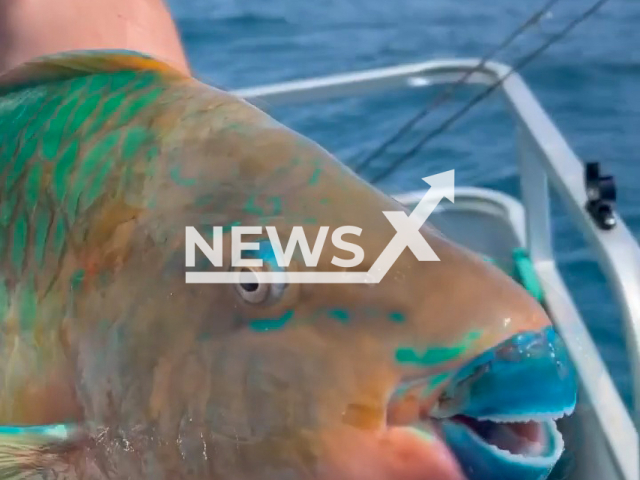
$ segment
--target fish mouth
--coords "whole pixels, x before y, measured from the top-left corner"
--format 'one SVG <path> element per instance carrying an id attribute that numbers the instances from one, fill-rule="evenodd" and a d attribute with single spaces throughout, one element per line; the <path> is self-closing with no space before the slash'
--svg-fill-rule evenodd
<path id="1" fill-rule="evenodd" d="M 486 480 L 497 478 L 504 480 L 541 480 L 547 478 L 564 451 L 564 442 L 556 424 L 558 420 L 572 413 L 576 405 L 577 389 L 576 377 L 564 344 L 552 328 L 548 327 L 540 331 L 519 333 L 477 357 L 457 371 L 448 375 L 446 385 L 429 398 L 429 389 L 424 385 L 433 385 L 434 377 L 421 382 L 413 380 L 409 389 L 405 384 L 398 390 L 390 403 L 390 409 L 397 417 L 397 406 L 408 401 L 411 392 L 418 393 L 419 423 L 414 426 L 437 436 L 451 451 L 468 480 Z M 394 417 L 389 416 L 390 426 L 395 423 Z"/>

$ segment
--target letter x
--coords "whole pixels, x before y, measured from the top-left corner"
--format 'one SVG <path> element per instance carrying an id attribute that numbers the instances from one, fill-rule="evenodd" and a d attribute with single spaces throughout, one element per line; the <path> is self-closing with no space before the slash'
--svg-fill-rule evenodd
<path id="1" fill-rule="evenodd" d="M 425 197 L 422 201 L 418 203 L 411 214 L 409 215 L 402 211 L 383 212 L 396 231 L 395 235 L 391 241 L 373 264 L 368 273 L 381 280 L 407 246 L 413 253 L 419 261 L 439 261 L 438 257 L 426 240 L 421 234 L 419 230 L 435 208 L 436 204 Z"/>

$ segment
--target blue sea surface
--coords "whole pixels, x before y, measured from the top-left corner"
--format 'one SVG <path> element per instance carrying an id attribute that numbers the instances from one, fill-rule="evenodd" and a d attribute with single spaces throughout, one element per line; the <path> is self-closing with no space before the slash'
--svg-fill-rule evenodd
<path id="1" fill-rule="evenodd" d="M 377 1 L 363 0 L 174 0 L 170 3 L 195 73 L 206 82 L 227 89 L 398 64 L 454 57 L 480 57 L 503 41 L 520 24 L 543 5 L 544 1 L 410 0 Z M 601 161 L 606 174 L 614 174 L 617 183 L 619 212 L 637 237 L 640 232 L 640 22 L 640 3 L 636 0 L 611 0 L 604 8 L 528 65 L 521 74 L 583 161 Z M 493 94 L 379 186 L 390 193 L 424 186 L 421 177 L 455 168 L 456 184 L 496 188 L 514 194 L 518 192 L 515 133 L 503 101 Z M 313 139 L 347 163 L 375 148 L 436 95 L 434 89 L 420 89 L 267 111 L 281 121 Z M 630 380 L 619 311 L 590 250 L 559 208 L 554 209 L 554 246 L 566 281 L 627 404 L 631 401 Z M 516 63 L 589 6 L 594 0 L 565 0 L 494 59 L 508 63 Z M 408 137 L 371 165 L 362 175 L 369 179 L 399 154 L 407 150 L 421 134 L 434 127 L 479 91 L 471 88 L 456 94 L 455 98 L 426 117 Z"/>

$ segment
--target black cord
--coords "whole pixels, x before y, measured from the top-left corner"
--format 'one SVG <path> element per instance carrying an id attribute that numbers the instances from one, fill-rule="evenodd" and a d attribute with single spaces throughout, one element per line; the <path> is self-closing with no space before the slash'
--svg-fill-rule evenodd
<path id="1" fill-rule="evenodd" d="M 398 131 L 371 153 L 358 165 L 354 169 L 355 173 L 359 173 L 365 168 L 376 158 L 382 154 L 387 148 L 411 129 L 417 122 L 425 117 L 437 107 L 449 99 L 460 85 L 464 83 L 470 76 L 484 68 L 485 64 L 493 58 L 498 53 L 509 46 L 513 41 L 530 27 L 538 23 L 541 18 L 560 0 L 550 0 L 540 9 L 532 15 L 522 24 L 517 28 L 501 43 L 489 52 L 482 58 L 477 66 L 467 72 L 458 80 L 449 86 L 449 88 L 402 126 Z"/>
<path id="2" fill-rule="evenodd" d="M 550 37 L 550 39 L 521 60 L 504 76 L 492 84 L 475 97 L 461 109 L 450 117 L 437 127 L 420 139 L 416 145 L 407 152 L 399 157 L 382 172 L 375 176 L 370 182 L 375 184 L 393 172 L 399 166 L 412 157 L 424 147 L 424 145 L 451 126 L 457 120 L 474 106 L 490 94 L 515 72 L 524 67 L 553 44 L 560 40 L 578 25 L 587 19 L 610 0 L 598 0 L 561 30 Z"/>

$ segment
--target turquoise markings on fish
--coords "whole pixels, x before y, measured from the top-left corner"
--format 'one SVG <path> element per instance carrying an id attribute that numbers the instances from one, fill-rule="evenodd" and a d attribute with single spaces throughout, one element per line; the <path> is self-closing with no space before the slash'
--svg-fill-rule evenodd
<path id="1" fill-rule="evenodd" d="M 404 314 L 400 312 L 391 312 L 388 317 L 392 322 L 396 323 L 400 323 L 405 322 L 406 318 Z"/>
<path id="2" fill-rule="evenodd" d="M 177 185 L 186 187 L 190 187 L 196 185 L 197 179 L 195 178 L 188 178 L 182 177 L 180 170 L 180 166 L 174 166 L 170 171 L 170 177 Z"/>
<path id="3" fill-rule="evenodd" d="M 93 77 L 89 90 L 92 91 L 98 91 L 104 88 L 108 85 L 111 89 L 116 90 L 124 87 L 133 81 L 139 73 L 135 71 L 126 71 L 120 72 L 114 75 L 97 75 Z"/>
<path id="4" fill-rule="evenodd" d="M 93 119 L 93 123 L 89 125 L 86 132 L 86 136 L 89 137 L 93 135 L 101 129 L 107 121 L 115 114 L 126 99 L 126 92 L 119 92 L 109 98 L 103 103 L 102 107 L 98 112 L 97 116 Z"/>
<path id="5" fill-rule="evenodd" d="M 37 104 L 38 110 L 32 121 L 25 126 L 22 136 L 23 148 L 29 143 L 34 143 L 34 151 L 36 142 L 30 142 L 35 136 L 37 141 L 36 133 L 40 132 L 42 128 L 51 118 L 63 100 L 62 95 L 49 95 L 41 106 Z M 31 154 L 27 156 L 30 158 Z"/>
<path id="6" fill-rule="evenodd" d="M 162 92 L 163 88 L 157 87 L 150 91 L 145 89 L 157 79 L 158 75 L 154 72 L 117 72 L 119 73 L 102 74 L 93 76 L 87 90 L 91 91 L 102 91 L 102 97 L 108 97 L 99 109 L 84 110 L 89 115 L 97 111 L 92 124 L 88 125 L 86 135 L 91 136 L 100 130 L 108 120 L 114 117 L 116 113 L 120 112 L 116 128 L 123 126 L 132 120 L 134 116 L 155 101 Z M 136 98 L 131 97 L 138 92 L 142 94 Z M 81 123 L 80 119 L 74 121 Z"/>
<path id="7" fill-rule="evenodd" d="M 131 126 L 126 131 L 121 150 L 123 159 L 130 160 L 134 158 L 139 152 L 144 143 L 152 139 L 153 135 L 147 128 L 135 126 Z"/>
<path id="8" fill-rule="evenodd" d="M 22 174 L 29 159 L 35 154 L 37 145 L 37 140 L 30 140 L 25 143 L 18 152 L 18 153 L 13 162 L 8 159 L 4 161 L 10 164 L 8 173 L 6 179 L 5 187 L 6 191 L 11 190 L 15 183 Z"/>
<path id="9" fill-rule="evenodd" d="M 86 120 L 97 108 L 102 97 L 98 94 L 94 94 L 83 100 L 74 113 L 69 123 L 66 134 L 71 134 L 75 133 Z"/>
<path id="10" fill-rule="evenodd" d="M 316 167 L 310 178 L 308 182 L 309 186 L 313 186 L 317 184 L 319 180 L 320 175 L 322 171 L 322 169 L 318 167 Z"/>
<path id="11" fill-rule="evenodd" d="M 249 198 L 246 203 L 242 210 L 246 212 L 247 213 L 252 213 L 258 215 L 263 215 L 263 210 L 255 205 L 255 201 L 256 201 L 255 195 Z"/>
<path id="12" fill-rule="evenodd" d="M 79 165 L 72 183 L 70 186 L 71 190 L 66 199 L 64 207 L 67 219 L 70 224 L 74 222 L 79 209 L 86 210 L 97 196 L 104 185 L 104 177 L 108 172 L 111 164 L 109 155 L 111 151 L 119 141 L 122 134 L 119 129 L 110 133 L 91 147 L 84 156 L 82 163 Z M 82 204 L 80 201 L 82 195 Z M 68 178 L 67 182 L 70 183 Z"/>
<path id="13" fill-rule="evenodd" d="M 78 214 L 87 210 L 102 194 L 113 172 L 115 159 L 131 160 L 140 155 L 148 157 L 147 166 L 152 169 L 159 151 L 147 147 L 147 140 L 154 140 L 148 127 L 124 126 L 145 108 L 155 102 L 164 89 L 164 85 L 155 81 L 162 76 L 154 72 L 121 72 L 119 73 L 97 74 L 32 86 L 4 94 L 0 107 L 0 170 L 5 179 L 2 190 L 4 194 L 0 206 L 0 247 L 18 273 L 24 267 L 27 259 L 41 266 L 44 261 L 48 243 L 52 243 L 51 253 L 63 254 L 68 226 L 73 225 Z M 127 184 L 134 168 L 128 163 L 121 174 L 120 184 Z M 119 121 L 123 127 L 99 132 L 112 119 Z M 29 253 L 27 246 L 29 241 L 33 241 L 33 251 Z M 79 137 L 89 140 L 80 146 Z M 121 152 L 114 151 L 117 145 L 121 145 Z M 45 187 L 53 198 L 46 196 Z"/>
<path id="14" fill-rule="evenodd" d="M 241 225 L 243 223 L 240 221 L 235 221 L 231 223 L 224 226 L 223 225 L 222 231 L 223 233 L 230 232 L 233 227 Z"/>
<path id="15" fill-rule="evenodd" d="M 44 87 L 44 95 L 27 98 L 26 103 L 31 111 L 31 120 L 19 122 L 21 130 L 13 131 L 13 137 L 19 140 L 21 147 L 16 153 L 3 149 L 4 162 L 1 167 L 9 169 L 6 175 L 5 191 L 10 191 L 36 153 L 40 138 L 43 158 L 55 161 L 51 178 L 51 189 L 56 199 L 61 203 L 68 224 L 73 224 L 77 214 L 89 208 L 100 195 L 113 168 L 113 147 L 122 142 L 122 157 L 126 160 L 133 158 L 150 135 L 146 128 L 116 129 L 93 144 L 89 143 L 84 147 L 86 151 L 80 156 L 78 139 L 67 137 L 85 125 L 83 135 L 88 138 L 120 111 L 120 120 L 126 120 L 156 99 L 159 91 L 147 89 L 157 77 L 156 73 L 122 72 L 110 74 L 98 74 Z M 40 195 L 44 166 L 36 162 L 30 167 L 24 192 L 28 209 L 33 209 Z M 47 236 L 44 232 L 44 225 L 50 226 L 51 220 L 46 214 L 40 214 L 39 238 L 44 242 Z M 14 229 L 14 242 L 18 241 L 22 231 Z M 74 171 L 79 158 L 83 160 Z"/>
<path id="16" fill-rule="evenodd" d="M 395 355 L 396 361 L 402 364 L 413 364 L 421 366 L 433 366 L 455 360 L 465 353 L 480 337 L 482 333 L 474 331 L 470 333 L 459 343 L 450 347 L 435 346 L 427 348 L 423 354 L 410 347 L 397 348 Z"/>
<path id="17" fill-rule="evenodd" d="M 142 152 L 144 154 L 149 152 L 143 150 L 143 146 L 151 144 L 155 146 L 153 143 L 154 137 L 153 133 L 146 128 L 137 126 L 127 128 L 121 149 L 122 156 L 123 160 L 128 161 L 120 180 L 120 192 L 128 187 L 130 183 L 133 171 L 133 159 Z"/>
<path id="18" fill-rule="evenodd" d="M 4 132 L 0 131 L 0 159 L 2 159 L 0 166 L 0 174 L 5 175 L 6 173 L 7 167 L 13 167 L 15 161 L 8 161 L 8 159 L 13 159 L 19 145 L 19 138 L 16 133 L 10 137 L 9 132 L 5 131 Z M 0 124 L 0 129 L 4 127 Z"/>
<path id="19" fill-rule="evenodd" d="M 21 271 L 24 264 L 25 254 L 27 247 L 28 220 L 26 215 L 23 211 L 14 221 L 13 238 L 11 249 L 11 260 L 14 267 L 17 272 Z"/>
<path id="20" fill-rule="evenodd" d="M 55 226 L 53 241 L 53 248 L 57 258 L 59 258 L 62 253 L 65 244 L 66 226 L 64 220 L 61 216 L 56 219 Z"/>
<path id="21" fill-rule="evenodd" d="M 78 158 L 78 152 L 79 144 L 77 140 L 73 140 L 65 149 L 56 163 L 53 171 L 52 180 L 52 186 L 54 194 L 59 201 L 63 201 L 67 191 L 67 181 L 77 158 Z"/>
<path id="22" fill-rule="evenodd" d="M 144 91 L 141 95 L 125 104 L 118 122 L 118 127 L 128 123 L 138 114 L 144 109 L 156 101 L 165 90 L 161 87 L 156 87 L 148 91 Z M 157 74 L 152 72 L 153 73 L 148 73 L 142 74 L 140 80 L 131 86 L 136 90 L 143 90 L 159 78 Z"/>
<path id="23" fill-rule="evenodd" d="M 43 165 L 40 163 L 34 165 L 30 168 L 25 181 L 24 196 L 27 210 L 30 212 L 34 210 L 38 202 L 38 199 L 40 195 L 41 182 L 43 173 Z"/>
<path id="24" fill-rule="evenodd" d="M 69 112 L 69 120 L 64 127 L 61 135 L 70 135 L 76 133 L 78 130 L 96 110 L 101 101 L 109 91 L 104 91 L 112 79 L 121 77 L 123 74 L 111 75 L 107 75 L 100 74 L 91 76 L 89 80 L 85 77 L 76 78 L 69 83 L 69 89 L 72 93 L 73 97 L 82 99 L 74 110 Z M 112 85 L 111 88 L 119 89 L 119 85 Z M 100 94 L 95 92 L 101 91 Z"/>
<path id="25" fill-rule="evenodd" d="M 81 269 L 76 271 L 72 274 L 70 281 L 71 285 L 71 289 L 75 291 L 76 290 L 80 287 L 84 279 L 85 275 L 85 271 Z"/>
<path id="26" fill-rule="evenodd" d="M 294 310 L 289 310 L 280 317 L 273 319 L 262 319 L 251 321 L 249 325 L 254 330 L 260 332 L 264 332 L 281 329 L 293 318 L 294 314 Z"/>
<path id="27" fill-rule="evenodd" d="M 48 160 L 52 160 L 58 156 L 60 148 L 65 131 L 66 124 L 79 99 L 81 91 L 78 87 L 78 82 L 72 82 L 70 85 L 70 95 L 68 95 L 52 117 L 48 125 L 42 138 L 42 153 L 44 158 Z"/>
<path id="28" fill-rule="evenodd" d="M 4 226 L 8 226 L 14 210 L 17 203 L 17 197 L 16 192 L 12 192 L 7 198 L 3 199 L 3 201 L 0 205 L 0 225 Z"/>
<path id="29" fill-rule="evenodd" d="M 33 92 L 30 96 L 30 102 L 24 100 L 19 93 L 6 96 L 0 104 L 0 154 L 12 156 L 16 150 L 20 140 L 20 132 L 36 115 L 39 104 L 32 100 L 39 96 Z M 10 162 L 4 162 L 2 166 L 2 170 Z"/>
<path id="30" fill-rule="evenodd" d="M 270 204 L 272 210 L 267 211 L 256 204 L 257 199 L 259 194 L 254 194 L 248 199 L 243 208 L 244 212 L 260 216 L 267 216 L 271 217 L 280 215 L 282 212 L 282 202 L 280 197 L 275 196 L 271 196 L 267 198 L 265 203 Z"/>
<path id="31" fill-rule="evenodd" d="M 274 197 L 269 197 L 268 201 L 272 203 L 273 207 L 273 210 L 271 215 L 276 216 L 280 215 L 282 212 L 282 205 L 281 198 L 279 197 Z"/>
<path id="32" fill-rule="evenodd" d="M 348 323 L 350 316 L 348 311 L 344 309 L 333 309 L 328 312 L 329 316 L 337 320 L 341 323 L 345 324 Z"/>
<path id="33" fill-rule="evenodd" d="M 50 229 L 53 218 L 51 214 L 42 208 L 40 208 L 36 211 L 35 218 L 35 237 L 34 241 L 35 255 L 35 260 L 38 265 L 42 265 L 44 261 L 45 253 L 49 230 Z"/>
<path id="34" fill-rule="evenodd" d="M 104 190 L 107 178 L 113 167 L 113 157 L 109 154 L 110 158 L 99 167 L 93 179 L 88 186 L 81 199 L 81 211 L 84 212 L 92 205 Z"/>

